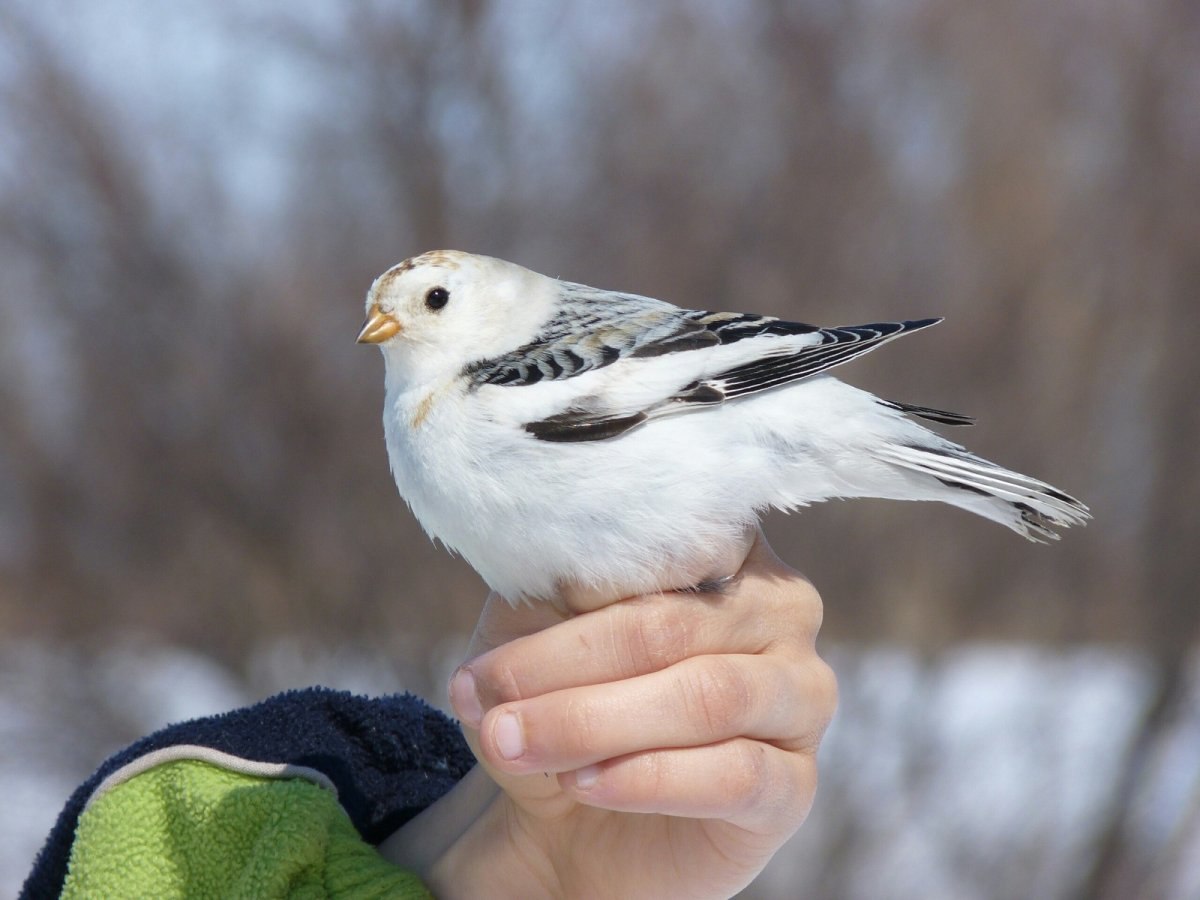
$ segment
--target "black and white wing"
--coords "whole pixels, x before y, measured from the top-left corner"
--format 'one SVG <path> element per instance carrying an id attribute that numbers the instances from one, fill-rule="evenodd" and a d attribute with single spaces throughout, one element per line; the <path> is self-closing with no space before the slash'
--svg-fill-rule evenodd
<path id="1" fill-rule="evenodd" d="M 775 348 L 764 342 L 764 355 L 689 383 L 657 403 L 640 411 L 615 413 L 601 407 L 599 398 L 593 398 L 591 404 L 571 408 L 548 418 L 525 424 L 525 430 L 540 440 L 562 442 L 602 440 L 620 435 L 655 417 L 723 403 L 806 379 L 868 352 L 897 337 L 937 324 L 940 318 L 833 328 L 823 328 L 762 317 L 751 317 L 734 314 L 694 313 L 691 321 L 711 335 L 709 346 L 767 334 L 788 335 L 811 333 L 815 341 L 800 348 Z M 971 424 L 969 417 L 930 408 L 880 401 L 891 407 L 948 424 Z M 640 346 L 630 356 L 650 356 L 694 348 L 670 347 L 671 342 L 684 339 L 673 337 Z"/>
<path id="2" fill-rule="evenodd" d="M 469 363 L 463 373 L 471 384 L 525 386 L 544 381 L 570 378 L 627 358 L 644 358 L 727 345 L 751 337 L 800 335 L 821 331 L 817 326 L 784 321 L 773 317 L 741 313 L 709 312 L 684 309 L 647 297 L 603 291 L 568 283 L 560 283 L 563 299 L 558 313 L 543 327 L 536 339 L 501 356 Z"/>

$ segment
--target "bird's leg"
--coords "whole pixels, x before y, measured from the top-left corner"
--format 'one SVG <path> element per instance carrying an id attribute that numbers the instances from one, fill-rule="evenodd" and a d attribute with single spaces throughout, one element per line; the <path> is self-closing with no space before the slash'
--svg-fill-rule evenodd
<path id="1" fill-rule="evenodd" d="M 728 590 L 739 576 L 735 573 L 724 576 L 703 580 L 691 586 L 680 589 L 682 593 L 703 594 L 721 594 Z"/>

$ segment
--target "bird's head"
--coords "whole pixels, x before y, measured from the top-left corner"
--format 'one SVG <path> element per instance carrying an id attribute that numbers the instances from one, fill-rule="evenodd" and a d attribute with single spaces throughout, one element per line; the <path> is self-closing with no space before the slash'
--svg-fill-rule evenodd
<path id="1" fill-rule="evenodd" d="M 428 252 L 392 266 L 375 280 L 366 296 L 366 320 L 357 338 L 358 343 L 379 345 L 389 363 L 404 361 L 409 367 L 460 367 L 469 362 L 506 352 L 532 339 L 552 312 L 556 281 L 506 261 L 459 251 L 445 250 Z"/>

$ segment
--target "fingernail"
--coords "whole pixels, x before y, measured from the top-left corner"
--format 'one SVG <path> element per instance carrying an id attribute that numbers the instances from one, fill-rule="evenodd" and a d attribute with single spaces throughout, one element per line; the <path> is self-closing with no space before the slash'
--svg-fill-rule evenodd
<path id="1" fill-rule="evenodd" d="M 592 765 L 581 768 L 575 771 L 574 778 L 576 788 L 582 790 L 587 790 L 594 786 L 598 780 L 601 771 L 600 766 Z"/>
<path id="2" fill-rule="evenodd" d="M 514 760 L 522 756 L 525 750 L 523 731 L 517 715 L 510 713 L 505 713 L 498 718 L 493 730 L 493 736 L 500 755 L 506 760 Z"/>
<path id="3" fill-rule="evenodd" d="M 462 722 L 469 727 L 477 729 L 483 716 L 483 711 L 478 696 L 474 677 L 470 670 L 465 668 L 460 668 L 451 679 L 449 690 L 451 705 Z"/>

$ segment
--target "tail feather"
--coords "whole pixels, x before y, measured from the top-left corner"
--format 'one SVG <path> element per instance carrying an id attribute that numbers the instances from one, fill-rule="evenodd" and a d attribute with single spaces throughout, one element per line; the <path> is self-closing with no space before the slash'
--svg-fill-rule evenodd
<path id="1" fill-rule="evenodd" d="M 882 405 L 941 424 L 956 426 L 972 426 L 975 422 L 973 417 L 949 411 L 893 401 L 879 400 Z"/>
<path id="2" fill-rule="evenodd" d="M 906 470 L 928 476 L 940 484 L 936 498 L 972 511 L 1005 525 L 1032 541 L 1057 540 L 1059 536 L 1053 529 L 1083 524 L 1091 518 L 1088 508 L 1078 500 L 1042 481 L 1004 468 L 972 454 L 957 445 L 947 443 L 935 446 L 912 446 L 892 444 L 880 450 L 881 458 Z"/>

